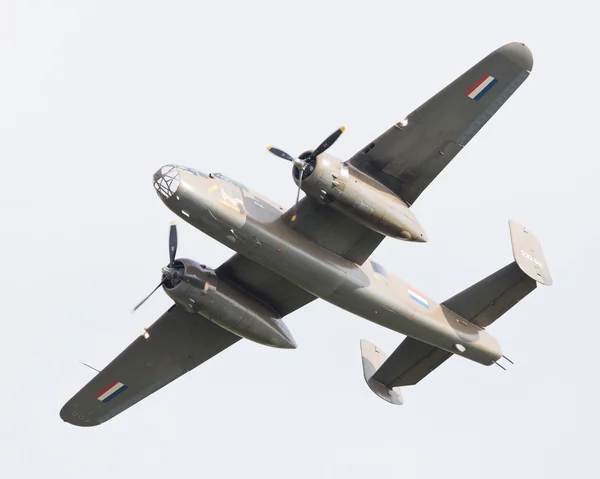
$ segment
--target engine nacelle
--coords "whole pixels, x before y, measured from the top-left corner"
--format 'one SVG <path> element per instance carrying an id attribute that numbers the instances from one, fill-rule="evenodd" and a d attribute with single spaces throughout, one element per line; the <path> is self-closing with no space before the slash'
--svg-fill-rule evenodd
<path id="1" fill-rule="evenodd" d="M 173 280 L 168 280 L 163 287 L 166 293 L 178 304 L 189 312 L 199 314 L 222 327 L 239 336 L 264 345 L 280 348 L 296 348 L 297 344 L 290 332 L 277 313 L 258 300 L 232 285 L 219 279 L 213 270 L 192 260 L 183 258 L 175 261 L 173 267 L 176 271 L 186 274 L 182 279 L 179 275 Z"/>
<path id="2" fill-rule="evenodd" d="M 330 155 L 323 153 L 309 163 L 304 171 L 301 187 L 304 192 L 324 204 L 328 204 L 342 213 L 369 228 L 384 235 L 408 241 L 427 242 L 427 237 L 423 229 L 404 201 L 383 185 L 351 166 L 345 164 Z M 293 171 L 294 181 L 298 184 L 300 171 L 294 166 Z"/>

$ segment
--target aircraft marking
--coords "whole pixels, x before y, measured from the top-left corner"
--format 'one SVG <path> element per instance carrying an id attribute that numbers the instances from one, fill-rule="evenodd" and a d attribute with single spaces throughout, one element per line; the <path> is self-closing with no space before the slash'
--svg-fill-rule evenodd
<path id="1" fill-rule="evenodd" d="M 96 395 L 96 399 L 104 403 L 108 402 L 126 389 L 128 389 L 126 385 L 118 381 L 114 381 L 102 390 Z"/>
<path id="2" fill-rule="evenodd" d="M 219 202 L 225 206 L 239 213 L 242 213 L 241 208 L 243 201 L 238 198 L 233 198 L 226 193 L 223 189 L 220 189 L 218 193 L 221 199 Z"/>
<path id="3" fill-rule="evenodd" d="M 521 250 L 521 252 L 522 256 L 533 262 L 536 265 L 542 268 L 543 270 L 543 265 L 540 261 L 535 258 L 530 254 Z"/>
<path id="4" fill-rule="evenodd" d="M 409 288 L 407 290 L 410 297 L 412 299 L 419 304 L 427 309 L 431 309 L 428 302 L 423 296 Z"/>
<path id="5" fill-rule="evenodd" d="M 478 101 L 496 84 L 498 80 L 490 75 L 485 74 L 470 88 L 465 92 L 467 96 L 476 101 Z"/>

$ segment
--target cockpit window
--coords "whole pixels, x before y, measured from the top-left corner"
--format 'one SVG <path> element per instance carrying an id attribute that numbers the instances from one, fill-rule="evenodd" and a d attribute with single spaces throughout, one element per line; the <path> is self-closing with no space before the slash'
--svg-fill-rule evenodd
<path id="1" fill-rule="evenodd" d="M 206 178 L 207 178 L 207 175 L 199 171 L 192 168 L 186 167 L 182 167 L 182 169 L 184 169 L 188 172 L 196 176 L 200 176 Z"/>
<path id="2" fill-rule="evenodd" d="M 224 180 L 233 184 L 244 190 L 248 191 L 248 188 L 244 185 L 220 173 L 210 173 L 210 175 L 209 176 L 220 179 Z"/>
<path id="3" fill-rule="evenodd" d="M 375 273 L 387 278 L 388 276 L 386 271 L 382 266 L 377 263 L 373 261 L 371 261 L 371 263 L 373 270 Z"/>

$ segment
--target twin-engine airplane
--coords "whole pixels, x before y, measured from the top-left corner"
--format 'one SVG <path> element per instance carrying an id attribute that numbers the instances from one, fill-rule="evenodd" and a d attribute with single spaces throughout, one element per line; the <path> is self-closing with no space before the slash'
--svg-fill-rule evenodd
<path id="1" fill-rule="evenodd" d="M 287 211 L 241 184 L 218 173 L 206 174 L 184 166 L 166 165 L 154 174 L 154 187 L 165 205 L 191 225 L 234 250 L 235 254 L 215 270 L 189 259 L 176 258 L 177 230 L 172 224 L 169 242 L 169 264 L 163 268 L 160 286 L 176 302 L 149 328 L 64 405 L 60 413 L 62 419 L 77 426 L 93 426 L 105 422 L 243 338 L 276 348 L 296 348 L 296 342 L 282 318 L 319 297 L 345 310 L 407 336 L 389 357 L 369 341 L 360 341 L 365 381 L 374 393 L 392 404 L 403 404 L 400 387 L 416 384 L 454 354 L 484 365 L 493 365 L 503 356 L 499 344 L 485 329 L 540 284 L 553 283 L 539 243 L 531 233 L 514 221 L 509 221 L 514 261 L 440 305 L 368 258 L 386 236 L 412 242 L 427 242 L 425 231 L 410 209 L 418 197 L 528 77 L 534 63 L 530 50 L 521 43 L 510 43 L 496 50 L 344 163 L 325 152 L 344 130 L 340 128 L 314 151 L 308 151 L 295 158 L 273 147 L 269 151 L 291 162 L 294 181 L 307 195 Z"/>

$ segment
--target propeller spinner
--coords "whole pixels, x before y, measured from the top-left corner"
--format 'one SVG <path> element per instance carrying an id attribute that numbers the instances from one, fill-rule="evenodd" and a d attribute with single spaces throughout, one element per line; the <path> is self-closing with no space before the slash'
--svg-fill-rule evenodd
<path id="1" fill-rule="evenodd" d="M 175 280 L 184 281 L 202 289 L 206 289 L 207 285 L 205 282 L 193 275 L 185 273 L 180 264 L 176 267 L 175 260 L 177 249 L 178 239 L 176 222 L 172 222 L 170 227 L 169 238 L 169 265 L 162 268 L 162 272 L 163 276 L 161 281 L 156 288 L 133 309 L 134 312 L 143 304 L 162 286 L 167 284 L 167 287 L 175 286 L 176 284 Z"/>
<path id="2" fill-rule="evenodd" d="M 292 162 L 294 166 L 299 170 L 299 182 L 296 201 L 294 208 L 294 215 L 291 221 L 295 220 L 303 176 L 303 173 L 309 163 L 317 158 L 317 156 L 324 152 L 333 145 L 345 130 L 345 127 L 342 126 L 333 133 L 305 158 L 304 159 L 298 158 L 294 158 L 290 155 L 282 150 L 269 146 L 267 149 L 273 154 L 288 161 Z"/>

